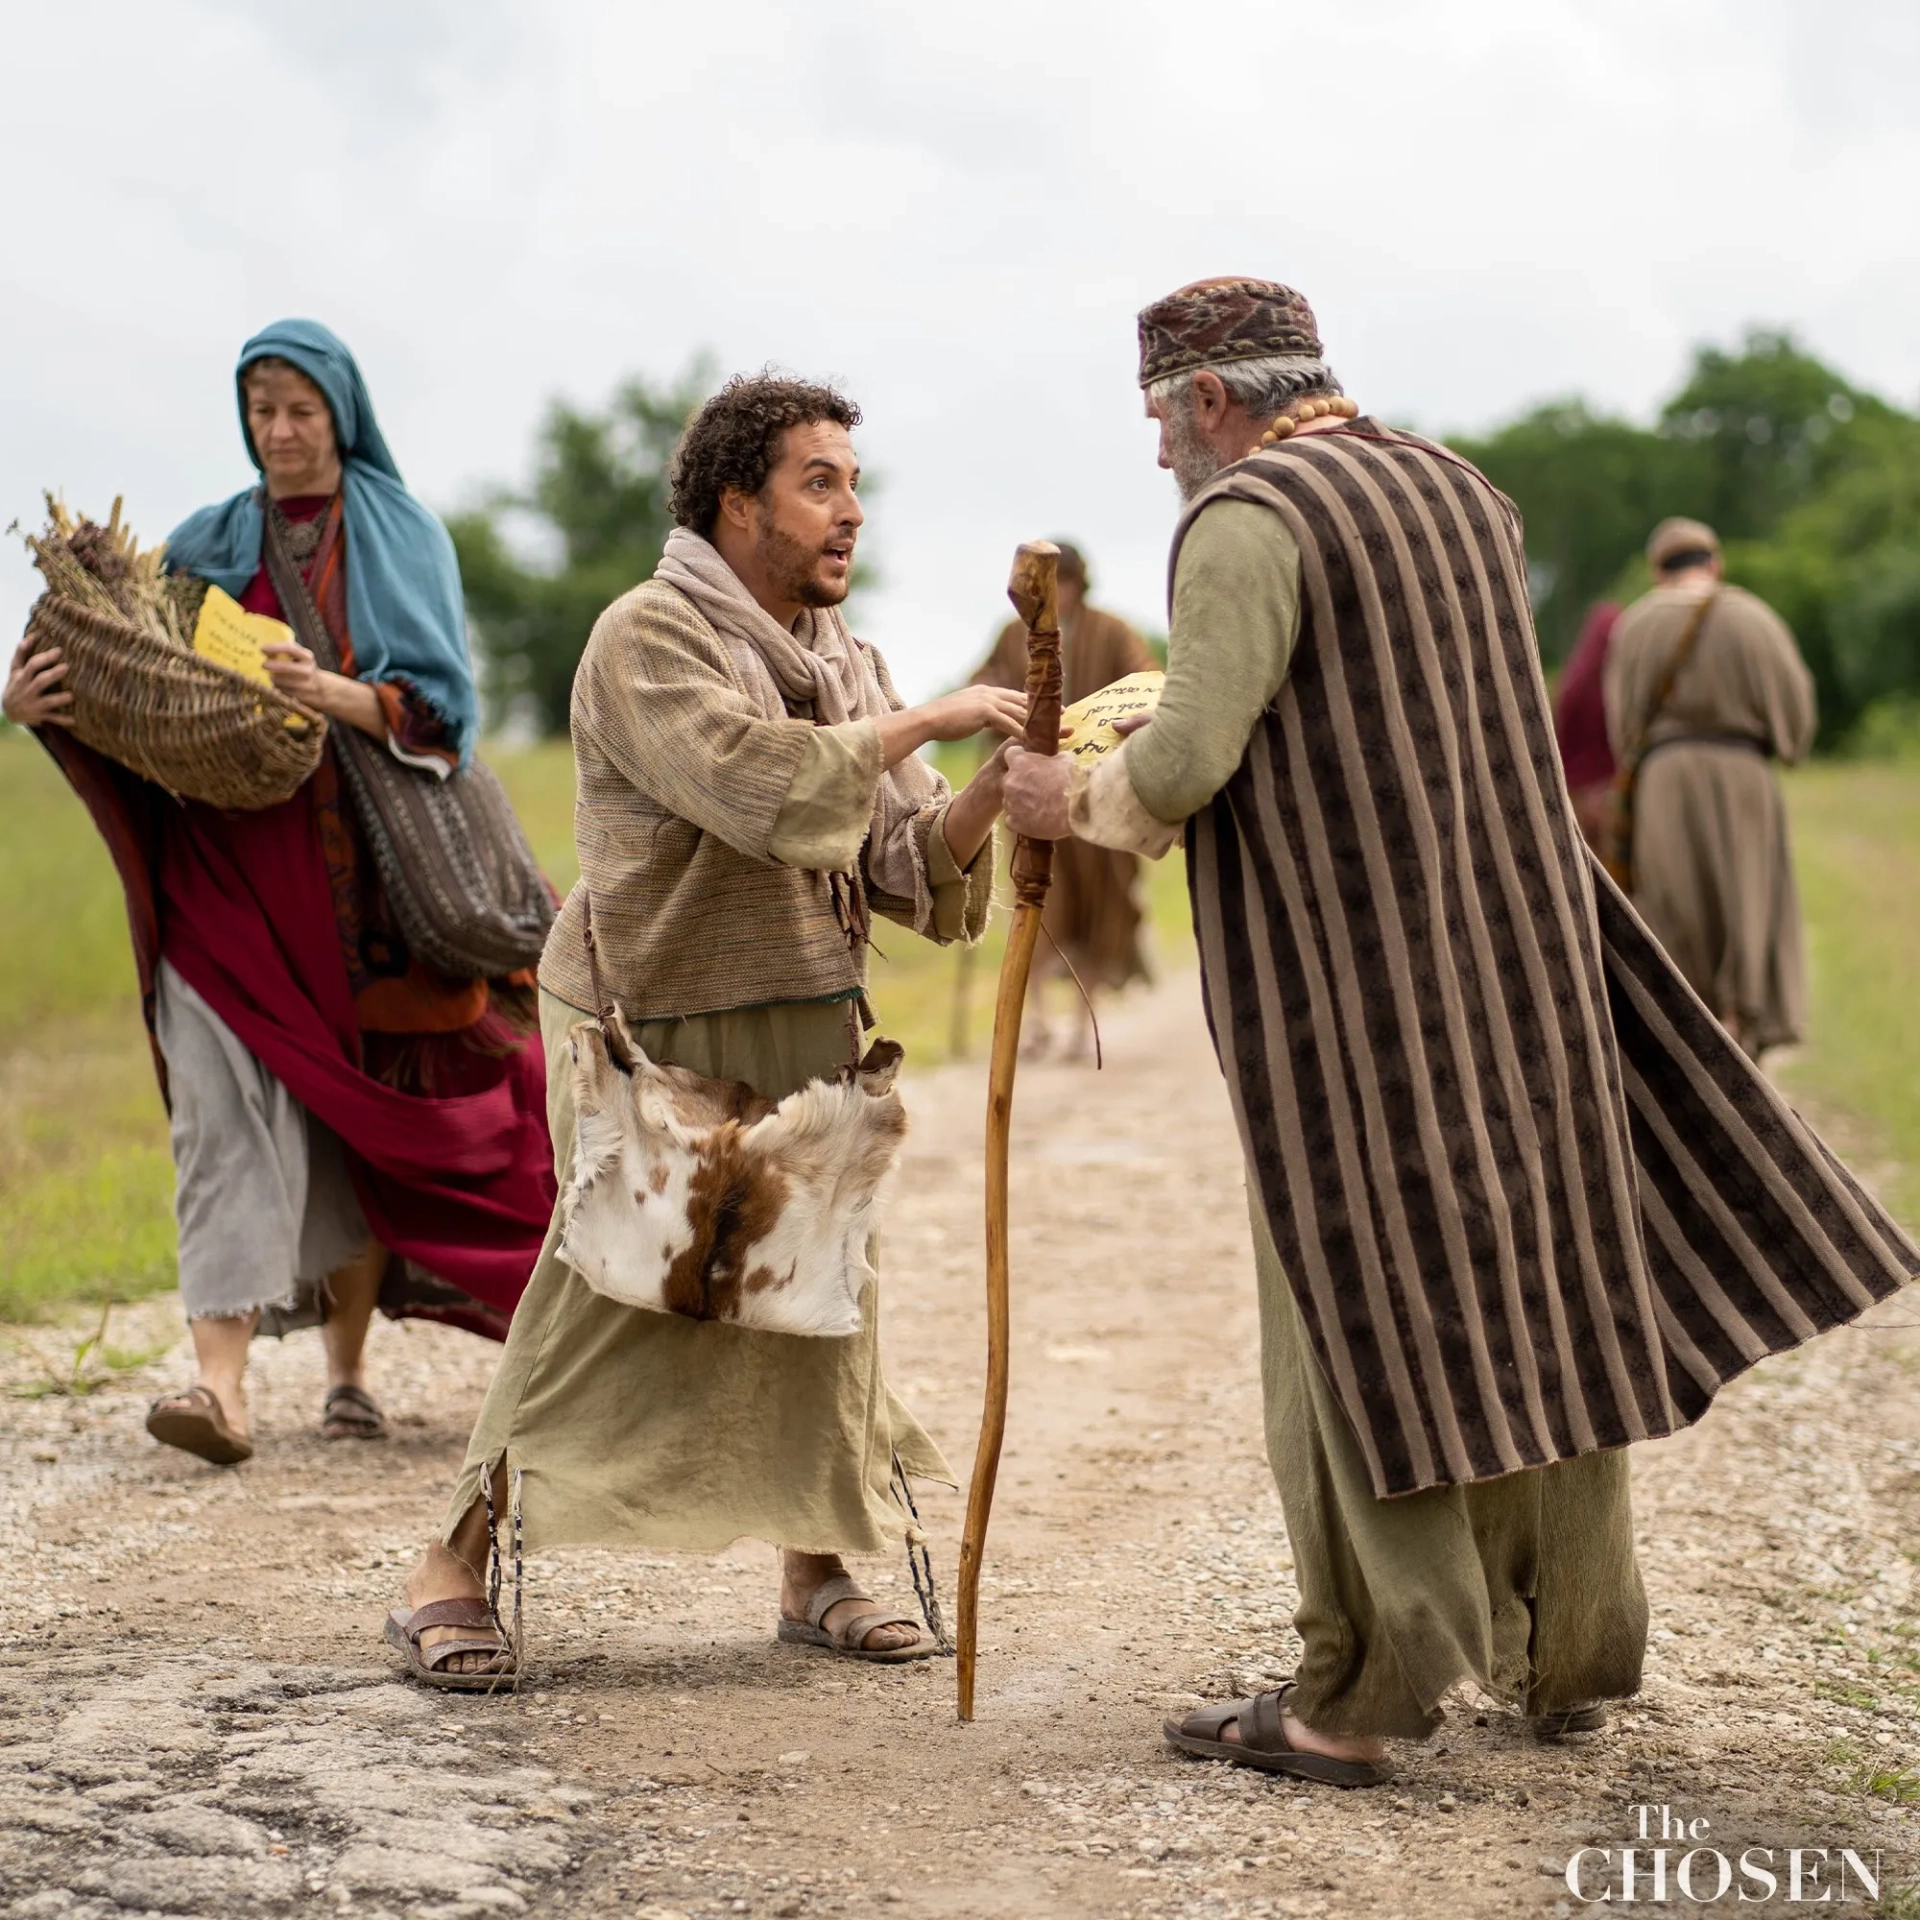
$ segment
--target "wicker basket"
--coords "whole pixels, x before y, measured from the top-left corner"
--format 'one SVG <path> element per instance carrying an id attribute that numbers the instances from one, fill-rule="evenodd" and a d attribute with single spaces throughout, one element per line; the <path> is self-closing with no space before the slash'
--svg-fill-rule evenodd
<path id="1" fill-rule="evenodd" d="M 49 585 L 29 615 L 28 631 L 36 642 L 63 650 L 73 732 L 83 743 L 179 796 L 228 809 L 257 810 L 287 799 L 314 772 L 324 747 L 327 721 L 319 714 L 196 653 L 179 637 L 190 632 L 204 589 L 197 583 L 158 574 L 158 554 L 140 555 L 118 526 L 118 502 L 108 530 L 80 523 L 84 538 L 73 542 L 74 525 L 58 507 L 48 534 L 31 543 Z M 111 535 L 127 567 L 105 582 L 77 562 L 74 551 L 83 549 L 97 566 L 100 542 L 88 549 L 83 534 Z"/>

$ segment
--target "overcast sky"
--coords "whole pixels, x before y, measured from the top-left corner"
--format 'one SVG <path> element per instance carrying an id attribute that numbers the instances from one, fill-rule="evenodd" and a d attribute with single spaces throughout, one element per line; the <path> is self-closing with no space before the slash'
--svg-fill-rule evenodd
<path id="1" fill-rule="evenodd" d="M 1223 271 L 1285 278 L 1308 292 L 1345 385 L 1373 412 L 1432 431 L 1476 427 L 1567 392 L 1645 415 L 1703 339 L 1733 342 L 1749 322 L 1788 323 L 1852 377 L 1912 405 L 1920 390 L 1920 9 L 1910 0 L 1344 0 L 1340 6 L 971 0 L 965 5 L 648 4 L 646 0 L 331 0 L 323 7 L 97 0 L 10 12 L 0 83 L 0 171 L 11 201 L 0 296 L 0 521 L 34 518 L 43 485 L 98 513 L 120 491 L 143 536 L 247 482 L 230 387 L 235 349 L 261 323 L 291 313 L 322 318 L 352 345 L 409 485 L 441 510 L 523 475 L 545 400 L 598 401 L 628 372 L 670 377 L 704 349 L 727 371 L 769 362 L 841 380 L 866 410 L 862 457 L 885 477 L 867 532 L 885 581 L 860 612 L 911 694 L 957 678 L 1003 615 L 1006 566 L 1019 539 L 1065 533 L 1086 544 L 1106 603 L 1158 625 L 1174 500 L 1134 389 L 1134 311 L 1185 280 Z M 16 632 L 37 580 L 13 541 L 0 559 L 0 620 Z"/>

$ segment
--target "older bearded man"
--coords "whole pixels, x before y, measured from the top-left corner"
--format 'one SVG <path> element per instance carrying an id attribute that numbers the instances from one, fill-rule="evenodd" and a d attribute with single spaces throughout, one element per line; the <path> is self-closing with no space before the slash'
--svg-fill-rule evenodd
<path id="1" fill-rule="evenodd" d="M 1920 1267 L 1920 1255 L 1773 1094 L 1590 861 L 1562 783 L 1530 619 L 1518 514 L 1457 456 L 1363 416 L 1339 391 L 1305 300 L 1274 282 L 1217 279 L 1183 289 L 1141 314 L 1142 386 L 1188 508 L 1174 539 L 1169 680 L 1156 718 L 1094 769 L 1012 753 L 1008 820 L 1034 837 L 1077 836 L 1158 856 L 1185 834 L 1207 1010 L 1246 1152 L 1260 1302 L 1267 1442 L 1294 1546 L 1303 1657 L 1287 1688 L 1201 1710 L 1166 1728 L 1181 1750 L 1351 1787 L 1385 1778 L 1383 1736 L 1425 1735 L 1462 1680 L 1516 1702 L 1546 1734 L 1590 1729 L 1638 1685 L 1648 1616 L 1634 1556 L 1625 1444 L 1688 1424 L 1745 1365 L 1857 1314 Z"/>
<path id="2" fill-rule="evenodd" d="M 539 969 L 551 1130 L 564 1186 L 576 1135 L 567 1032 L 610 996 L 648 1059 L 778 1099 L 845 1066 L 863 1021 L 868 907 L 938 942 L 979 937 L 990 900 L 1003 762 L 997 755 L 958 797 L 915 755 L 925 742 L 1020 730 L 1024 696 L 983 687 L 903 710 L 878 653 L 851 637 L 840 615 L 863 517 L 850 432 L 860 413 L 832 389 L 765 376 L 733 380 L 698 413 L 675 452 L 671 504 L 677 522 L 655 576 L 615 602 L 596 624 L 574 681 L 579 879 L 557 922 Z M 860 1330 L 843 1338 L 799 1337 L 644 1310 L 597 1293 L 558 1257 L 558 1213 L 475 1428 L 443 1534 L 415 1571 L 387 1629 L 417 1680 L 462 1689 L 494 1685 L 512 1661 L 483 1589 L 489 1531 L 481 1498 L 523 1470 L 528 1548 L 582 1542 L 713 1552 L 746 1535 L 784 1547 L 780 1635 L 873 1661 L 924 1658 L 935 1644 L 905 1617 L 869 1601 L 838 1557 L 902 1539 L 908 1521 L 889 1496 L 894 1475 L 948 1475 L 938 1449 L 885 1385 L 878 1355 L 878 1283 L 864 1291 Z M 589 901 L 601 982 L 588 954 Z"/>

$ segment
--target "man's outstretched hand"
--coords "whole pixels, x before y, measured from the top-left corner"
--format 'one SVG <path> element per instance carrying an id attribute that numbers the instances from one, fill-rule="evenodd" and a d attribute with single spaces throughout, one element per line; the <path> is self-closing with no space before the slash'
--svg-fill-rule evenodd
<path id="1" fill-rule="evenodd" d="M 988 731 L 1016 738 L 1026 723 L 1027 704 L 1024 692 L 975 684 L 920 705 L 878 716 L 874 721 L 881 743 L 883 766 L 890 769 L 931 741 L 961 740 Z"/>

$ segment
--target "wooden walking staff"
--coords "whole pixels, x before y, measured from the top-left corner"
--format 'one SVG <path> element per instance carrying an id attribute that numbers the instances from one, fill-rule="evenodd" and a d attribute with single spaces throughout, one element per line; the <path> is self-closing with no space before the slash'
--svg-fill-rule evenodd
<path id="1" fill-rule="evenodd" d="M 1005 1425 L 1009 1372 L 1008 1174 L 1011 1107 L 1026 991 L 1052 870 L 1053 842 L 1018 837 L 1012 865 L 1016 904 L 999 980 L 991 1051 L 986 1139 L 986 1214 L 988 1369 L 983 1414 L 959 1559 L 957 1642 L 958 1716 L 963 1723 L 973 1720 L 980 1572 Z M 1022 744 L 1027 752 L 1048 755 L 1058 752 L 1062 698 L 1061 642 L 1055 593 L 1059 548 L 1038 540 L 1019 547 L 1009 581 L 1009 597 L 1028 630 L 1027 720 Z"/>

